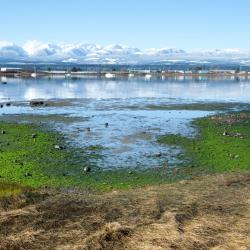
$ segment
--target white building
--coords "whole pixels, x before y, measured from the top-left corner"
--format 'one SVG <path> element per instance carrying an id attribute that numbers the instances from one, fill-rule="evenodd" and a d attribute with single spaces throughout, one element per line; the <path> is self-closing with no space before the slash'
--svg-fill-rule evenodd
<path id="1" fill-rule="evenodd" d="M 19 72 L 23 70 L 22 68 L 9 68 L 4 67 L 0 68 L 1 73 L 2 72 L 7 72 L 5 73 L 10 72 Z"/>

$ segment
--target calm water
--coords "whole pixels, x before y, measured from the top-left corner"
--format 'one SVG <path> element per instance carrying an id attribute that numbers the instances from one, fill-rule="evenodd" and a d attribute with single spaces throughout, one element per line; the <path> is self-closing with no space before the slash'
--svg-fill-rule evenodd
<path id="1" fill-rule="evenodd" d="M 53 79 L 7 79 L 7 85 L 0 85 L 0 103 L 12 102 L 12 106 L 0 108 L 0 115 L 19 115 L 14 117 L 20 121 L 45 121 L 56 129 L 63 131 L 69 142 L 80 147 L 100 145 L 106 148 L 102 151 L 104 158 L 100 160 L 96 160 L 96 164 L 102 168 L 125 167 L 156 167 L 166 163 L 172 165 L 177 163 L 175 157 L 180 151 L 174 148 L 163 147 L 156 142 L 157 136 L 169 133 L 178 133 L 192 137 L 195 133 L 195 129 L 189 124 L 192 119 L 205 116 L 216 111 L 188 110 L 175 110 L 174 106 L 168 110 L 161 109 L 163 106 L 180 104 L 224 102 L 250 103 L 250 80 L 219 79 L 211 81 L 202 78 L 197 80 L 179 78 L 175 79 L 153 79 L 147 80 L 142 78 L 134 79 L 116 79 L 112 80 L 92 78 L 74 79 L 55 78 Z M 53 105 L 47 107 L 33 108 L 29 107 L 29 101 L 35 99 L 54 100 Z M 161 151 L 162 157 L 156 156 Z M 39 118 L 33 116 L 40 114 Z M 110 124 L 106 128 L 105 123 Z"/>

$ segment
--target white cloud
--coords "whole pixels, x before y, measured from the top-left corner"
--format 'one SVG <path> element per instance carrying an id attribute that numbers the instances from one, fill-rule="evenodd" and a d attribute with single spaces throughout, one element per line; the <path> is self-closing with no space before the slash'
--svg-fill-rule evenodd
<path id="1" fill-rule="evenodd" d="M 218 59 L 233 60 L 237 59 L 245 61 L 250 59 L 250 51 L 238 49 L 226 49 L 204 50 L 199 50 L 188 52 L 181 49 L 173 48 L 159 48 L 161 49 L 153 48 L 144 50 L 119 44 L 112 44 L 107 46 L 103 46 L 94 44 L 53 44 L 36 41 L 28 41 L 22 47 L 13 43 L 5 41 L 0 41 L 0 60 L 7 59 L 23 59 L 29 61 L 36 60 L 52 62 L 67 62 L 90 63 L 128 63 L 167 62 L 178 62 L 187 60 L 191 61 L 205 61 L 211 59 Z"/>
<path id="2" fill-rule="evenodd" d="M 56 55 L 61 49 L 58 45 L 51 44 L 47 43 L 43 43 L 38 41 L 29 41 L 23 45 L 23 48 L 30 57 L 48 57 Z"/>

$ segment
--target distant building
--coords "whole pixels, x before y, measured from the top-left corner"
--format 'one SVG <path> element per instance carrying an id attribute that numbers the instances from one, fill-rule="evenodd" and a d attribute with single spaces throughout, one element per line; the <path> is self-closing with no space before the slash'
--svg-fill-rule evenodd
<path id="1" fill-rule="evenodd" d="M 249 73 L 246 71 L 241 71 L 237 74 L 241 75 L 245 75 Z"/>
<path id="2" fill-rule="evenodd" d="M 178 73 L 183 74 L 186 73 L 182 70 L 168 70 L 167 73 Z"/>
<path id="3" fill-rule="evenodd" d="M 198 70 L 197 73 L 200 74 L 208 74 L 210 72 L 207 70 Z"/>
<path id="4" fill-rule="evenodd" d="M 17 73 L 23 70 L 22 68 L 12 68 L 2 67 L 1 69 L 0 67 L 0 72 L 7 73 Z"/>
<path id="5" fill-rule="evenodd" d="M 146 74 L 151 73 L 151 70 L 129 70 L 129 73 L 139 73 Z"/>
<path id="6" fill-rule="evenodd" d="M 234 70 L 209 70 L 208 74 L 209 73 L 214 74 L 231 74 L 232 75 L 236 73 L 236 71 Z"/>

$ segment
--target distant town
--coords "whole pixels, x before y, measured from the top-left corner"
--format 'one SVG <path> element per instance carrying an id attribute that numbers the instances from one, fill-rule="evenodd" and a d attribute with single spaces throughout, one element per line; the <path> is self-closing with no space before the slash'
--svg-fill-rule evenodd
<path id="1" fill-rule="evenodd" d="M 149 66 L 147 65 L 135 66 L 127 65 L 123 66 L 119 65 L 65 65 L 67 66 L 59 65 L 52 65 L 48 66 L 40 64 L 31 64 L 27 65 L 19 65 L 15 67 L 10 67 L 5 65 L 0 68 L 0 77 L 7 77 L 26 78 L 33 77 L 33 78 L 46 76 L 51 77 L 63 77 L 68 78 L 73 77 L 98 76 L 107 78 L 126 77 L 143 77 L 147 78 L 156 77 L 169 77 L 184 76 L 197 77 L 201 76 L 212 77 L 220 77 L 218 76 L 227 77 L 243 77 L 247 78 L 250 77 L 250 68 L 246 67 L 233 67 L 233 66 L 225 68 L 215 68 L 211 67 L 211 68 L 199 66 L 188 67 L 185 64 L 181 69 L 181 65 L 177 65 L 169 67 L 162 65 L 153 65 Z"/>

